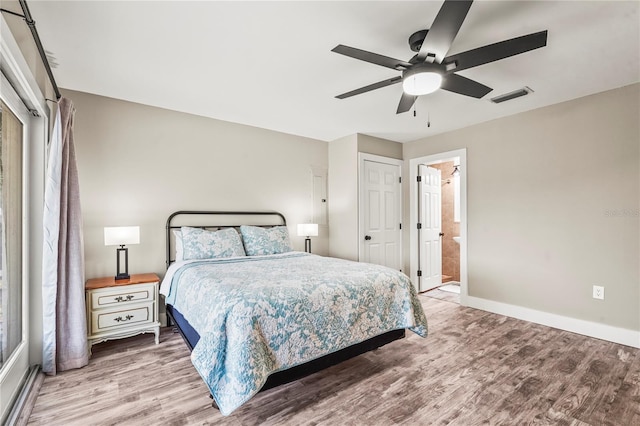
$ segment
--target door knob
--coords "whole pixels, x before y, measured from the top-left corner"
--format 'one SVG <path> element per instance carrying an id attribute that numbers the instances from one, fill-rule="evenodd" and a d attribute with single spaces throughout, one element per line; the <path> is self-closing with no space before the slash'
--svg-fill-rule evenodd
<path id="1" fill-rule="evenodd" d="M 445 233 L 441 232 L 439 234 L 440 237 L 444 236 L 444 234 Z"/>
<path id="2" fill-rule="evenodd" d="M 367 241 L 372 239 L 372 237 L 368 235 L 366 235 L 365 237 L 365 241 L 366 239 Z"/>

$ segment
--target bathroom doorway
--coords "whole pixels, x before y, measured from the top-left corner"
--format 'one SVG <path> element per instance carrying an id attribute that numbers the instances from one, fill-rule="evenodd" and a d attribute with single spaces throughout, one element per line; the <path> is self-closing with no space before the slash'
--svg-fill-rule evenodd
<path id="1" fill-rule="evenodd" d="M 459 157 L 426 166 L 440 172 L 440 240 L 440 282 L 436 287 L 437 291 L 432 294 L 438 296 L 440 291 L 451 293 L 460 294 L 460 250 L 459 240 L 460 236 L 459 193 Z"/>
<path id="2" fill-rule="evenodd" d="M 411 225 L 410 238 L 410 273 L 417 290 L 429 296 L 464 304 L 467 296 L 466 233 L 466 150 L 462 149 L 410 160 L 411 181 L 410 214 Z M 439 198 L 436 202 L 433 197 L 439 192 Z M 433 178 L 434 174 L 439 177 L 436 184 Z M 426 173 L 432 177 L 423 178 Z"/>

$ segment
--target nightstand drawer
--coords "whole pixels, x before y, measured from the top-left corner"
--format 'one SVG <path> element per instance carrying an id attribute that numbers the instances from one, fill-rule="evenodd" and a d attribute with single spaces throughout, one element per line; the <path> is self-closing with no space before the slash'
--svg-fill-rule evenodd
<path id="1" fill-rule="evenodd" d="M 154 322 L 154 302 L 122 309 L 99 310 L 91 312 L 92 325 L 91 330 L 94 334 L 109 330 L 116 328 L 124 328 L 130 326 Z"/>
<path id="2" fill-rule="evenodd" d="M 132 303 L 137 303 L 145 301 L 153 301 L 155 296 L 155 284 L 141 284 L 139 285 L 132 285 L 124 287 L 109 288 L 102 290 L 96 290 L 91 293 L 91 309 L 96 309 L 104 307 L 108 307 L 121 304 Z"/>

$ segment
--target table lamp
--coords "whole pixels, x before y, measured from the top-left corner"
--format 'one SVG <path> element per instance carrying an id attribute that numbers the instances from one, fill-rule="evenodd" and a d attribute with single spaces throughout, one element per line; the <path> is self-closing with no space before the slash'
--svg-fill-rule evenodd
<path id="1" fill-rule="evenodd" d="M 128 248 L 124 248 L 126 244 L 140 244 L 139 230 L 139 226 L 128 226 L 124 227 L 104 227 L 104 242 L 106 246 L 113 245 L 120 245 L 116 252 L 117 258 L 117 273 L 114 279 L 119 280 L 128 279 L 131 277 L 128 273 Z M 121 258 L 124 254 L 124 271 L 121 271 Z"/>
<path id="2" fill-rule="evenodd" d="M 318 224 L 298 224 L 297 228 L 297 232 L 298 236 L 305 236 L 305 252 L 311 253 L 311 243 L 310 236 L 318 236 Z"/>

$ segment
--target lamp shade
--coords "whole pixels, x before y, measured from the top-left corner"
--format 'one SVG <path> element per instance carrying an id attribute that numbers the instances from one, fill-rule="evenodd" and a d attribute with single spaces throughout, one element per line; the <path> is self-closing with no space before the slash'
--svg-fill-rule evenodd
<path id="1" fill-rule="evenodd" d="M 104 227 L 104 242 L 106 246 L 111 245 L 117 245 L 138 244 L 140 243 L 139 230 L 139 226 L 129 226 L 125 227 Z"/>
<path id="2" fill-rule="evenodd" d="M 309 237 L 314 236 L 318 236 L 318 224 L 298 224 L 297 228 L 297 232 L 298 236 L 305 236 Z"/>

